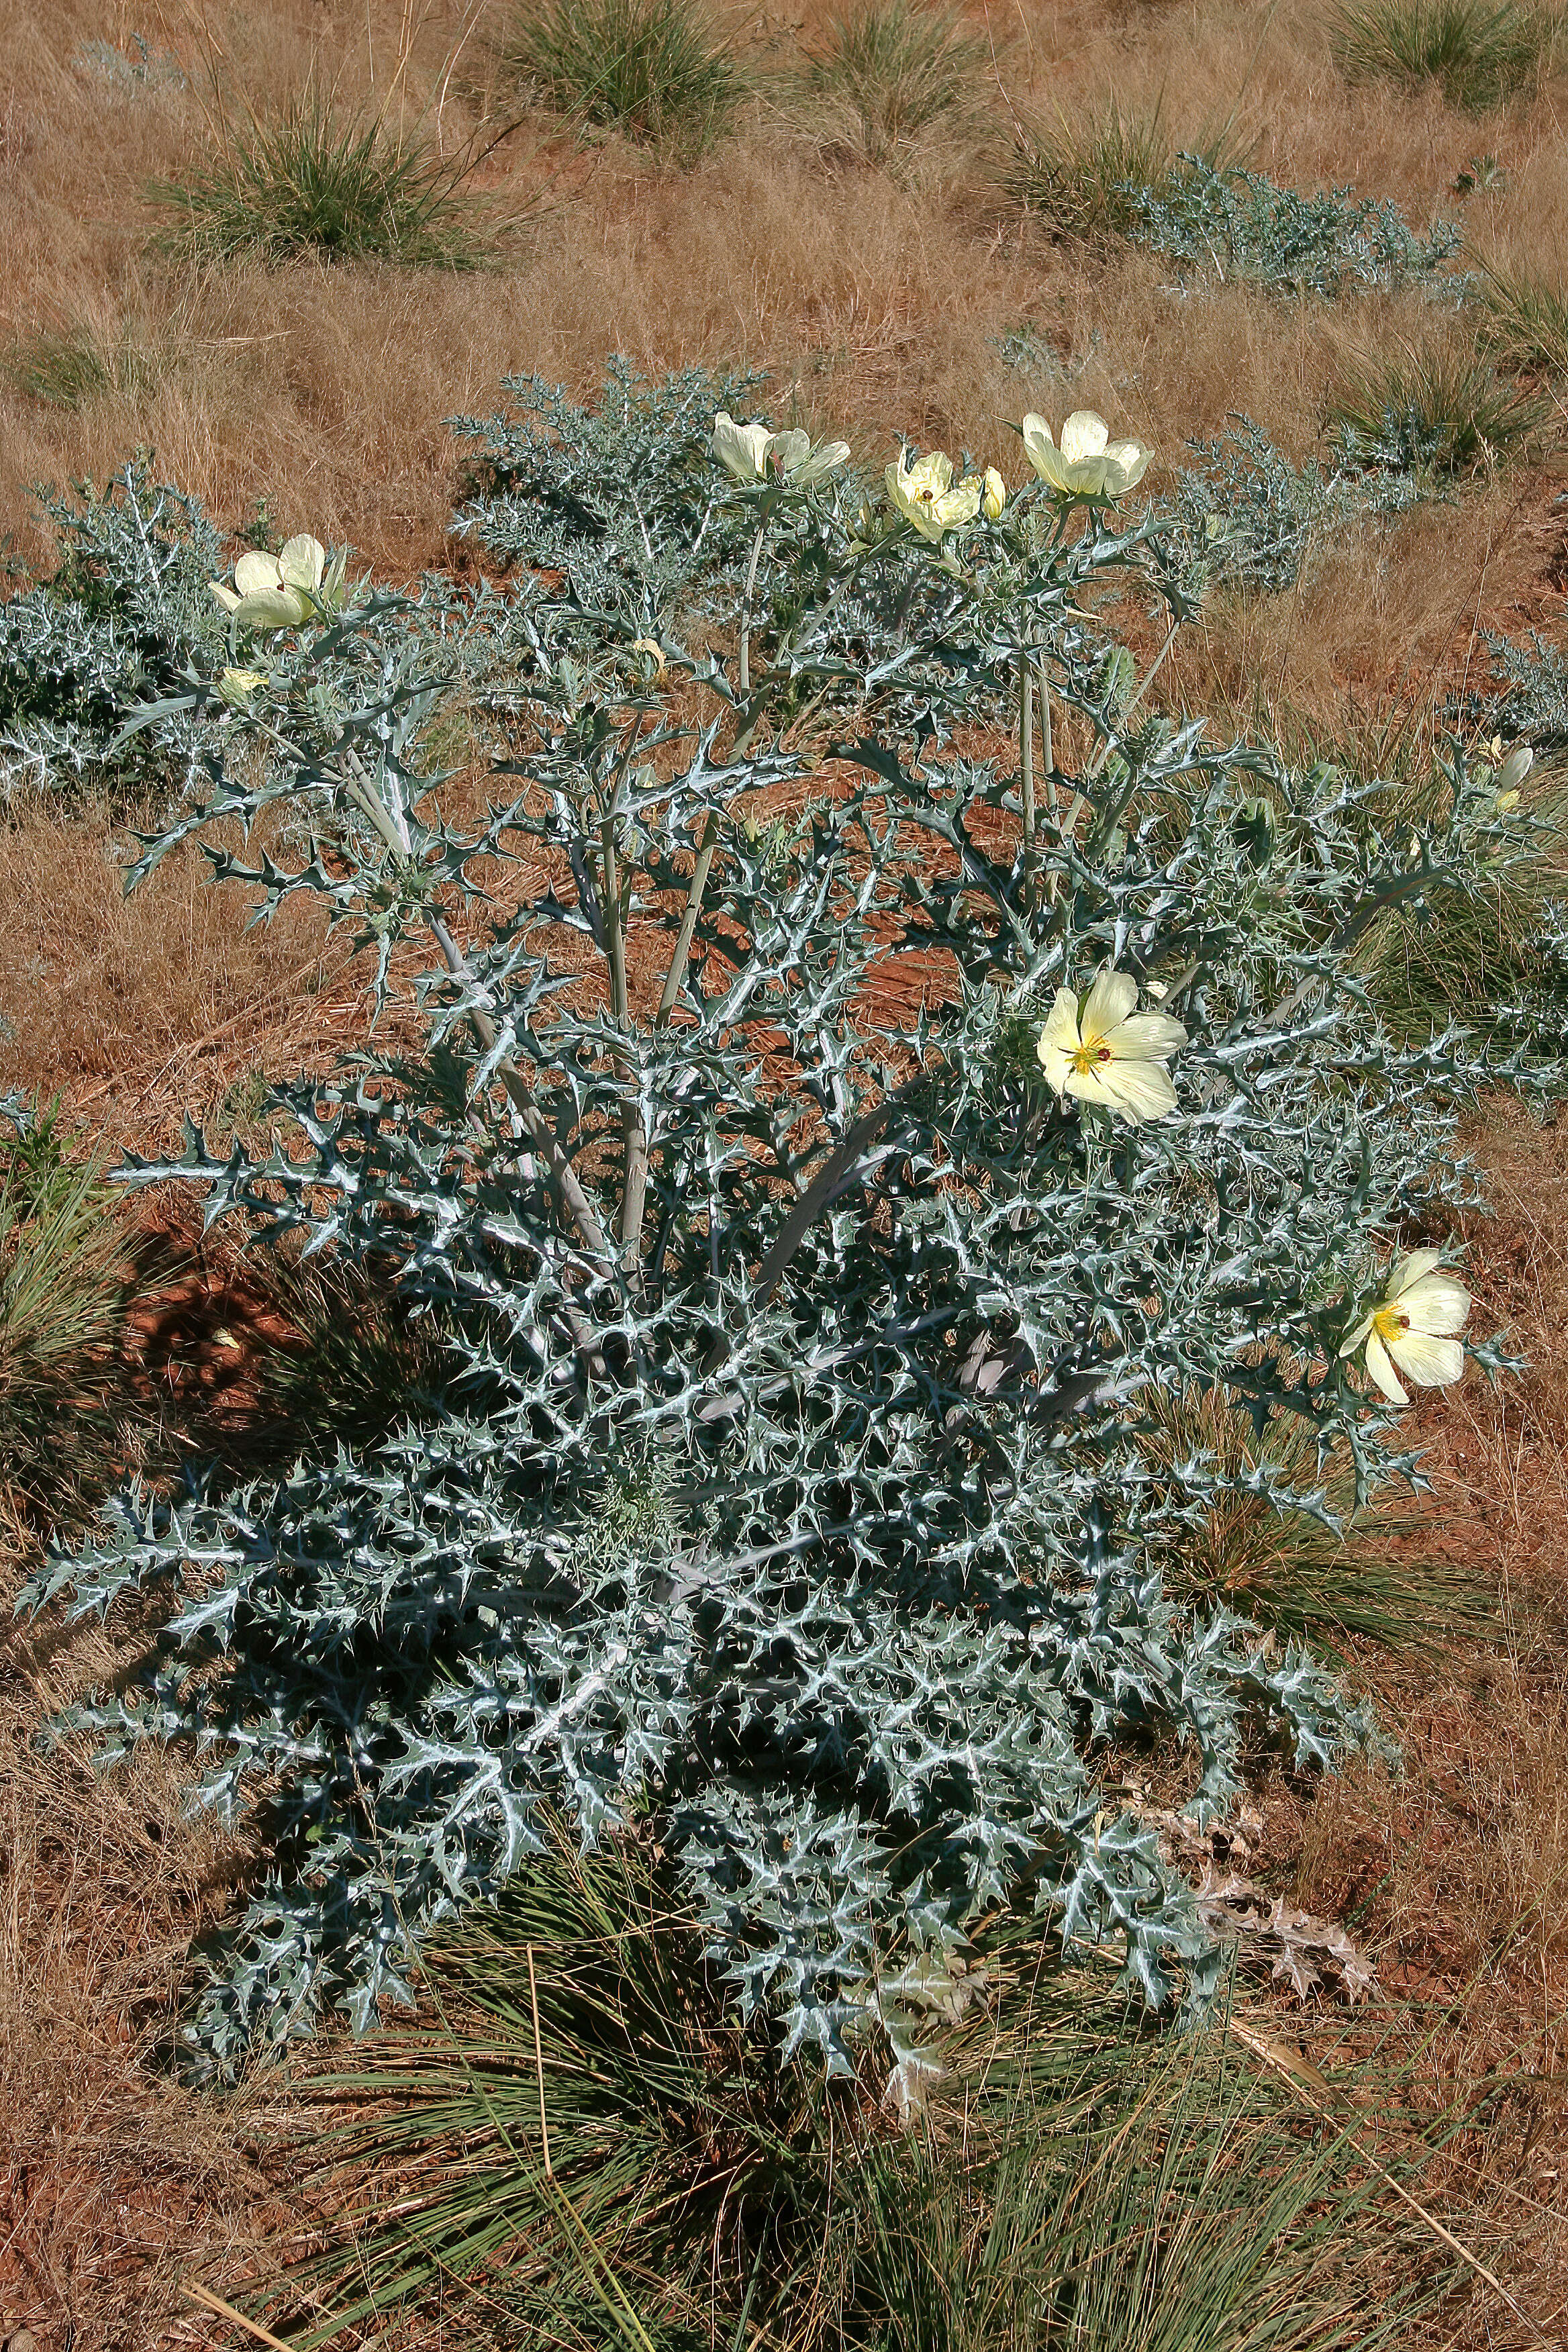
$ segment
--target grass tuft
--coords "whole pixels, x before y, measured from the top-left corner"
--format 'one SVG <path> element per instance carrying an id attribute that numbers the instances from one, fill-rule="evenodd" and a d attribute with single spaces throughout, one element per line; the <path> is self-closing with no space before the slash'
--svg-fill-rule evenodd
<path id="1" fill-rule="evenodd" d="M 1113 99 L 1098 116 L 1088 114 L 1076 121 L 1062 112 L 1054 130 L 1038 125 L 1019 130 L 1008 184 L 1011 193 L 1058 236 L 1126 236 L 1138 223 L 1137 193 L 1162 189 L 1169 179 L 1176 157 L 1158 108 L 1147 115 L 1125 114 Z"/>
<path id="2" fill-rule="evenodd" d="M 1505 271 L 1481 259 L 1479 264 L 1482 334 L 1487 345 L 1502 363 L 1559 381 L 1568 375 L 1568 293 L 1544 280 Z"/>
<path id="3" fill-rule="evenodd" d="M 1487 111 L 1534 80 L 1556 39 L 1556 19 L 1543 10 L 1517 5 L 1517 0 L 1342 0 L 1330 21 L 1331 46 L 1341 68 L 1350 80 L 1391 79 L 1409 85 L 1436 82 L 1447 104 L 1469 112 Z"/>
<path id="4" fill-rule="evenodd" d="M 479 201 L 464 192 L 473 158 L 442 162 L 420 138 L 405 140 L 381 120 L 342 119 L 317 95 L 303 98 L 274 122 L 248 120 L 205 167 L 182 182 L 154 184 L 153 201 L 178 216 L 169 238 L 199 261 L 224 261 L 248 256 L 277 263 L 306 253 L 331 260 L 374 259 L 455 269 L 473 268 L 488 257 L 495 223 Z"/>
<path id="5" fill-rule="evenodd" d="M 34 1119 L 11 1108 L 0 1128 L 0 1497 L 26 1522 L 39 1526 L 69 1514 L 109 1478 L 115 1461 L 120 1354 L 129 1286 L 125 1241 L 97 1160 L 75 1165 L 53 1114 Z"/>
<path id="6" fill-rule="evenodd" d="M 17 340 L 0 360 L 0 372 L 14 389 L 49 405 L 73 412 L 105 395 L 121 394 L 140 398 L 153 388 L 161 372 L 157 356 L 128 336 L 116 342 L 107 341 L 83 324 L 60 331 L 43 331 Z"/>
<path id="7" fill-rule="evenodd" d="M 730 127 L 744 89 L 741 74 L 728 48 L 715 38 L 699 0 L 542 0 L 516 16 L 503 51 L 504 64 L 559 113 L 578 123 L 618 131 L 631 140 L 689 162 L 710 149 Z"/>
<path id="8" fill-rule="evenodd" d="M 938 128 L 954 129 L 974 121 L 982 109 L 990 66 L 988 46 L 958 16 L 904 0 L 866 0 L 849 14 L 831 20 L 824 43 L 809 59 L 801 79 L 800 96 L 822 143 L 847 150 L 872 166 L 885 166 Z"/>
<path id="9" fill-rule="evenodd" d="M 1327 405 L 1326 417 L 1340 461 L 1347 467 L 1405 474 L 1423 479 L 1462 477 L 1490 470 L 1501 460 L 1522 452 L 1542 430 L 1550 413 L 1548 404 L 1503 376 L 1469 344 L 1434 340 L 1348 363 Z"/>
<path id="10" fill-rule="evenodd" d="M 443 1333 L 430 1318 L 410 1318 L 387 1289 L 344 1262 L 310 1258 L 288 1267 L 279 1260 L 273 1276 L 273 1302 L 290 1326 L 289 1337 L 268 1348 L 258 1366 L 257 1406 L 259 1432 L 272 1453 L 340 1442 L 358 1448 L 372 1449 L 401 1422 L 430 1405 L 452 1370 Z"/>
<path id="11" fill-rule="evenodd" d="M 779 2068 L 763 2016 L 742 2021 L 647 1847 L 616 1839 L 586 1859 L 557 1838 L 486 1920 L 432 1945 L 423 2007 L 313 2086 L 339 2118 L 317 2183 L 335 2243 L 295 2270 L 268 2314 L 274 2327 L 308 2307 L 312 2344 L 439 2303 L 468 2345 L 683 2352 L 717 2342 L 787 2352 L 1365 2352 L 1439 2291 L 1437 2264 L 1338 2132 L 1305 2129 L 1288 2095 L 1221 2032 L 1168 2037 L 1136 2027 L 1103 1970 L 1043 1971 L 1039 1927 L 1022 1921 L 995 1935 L 980 1967 L 933 1961 L 909 1970 L 898 2007 L 926 2066 L 921 2128 L 905 2131 L 880 2095 L 889 2053 L 868 2050 L 858 2078 L 828 2084 L 811 2067 Z M 1381 2114 L 1396 2121 L 1400 2087 L 1388 2068 L 1377 2074 Z M 1388 2307 L 1374 2282 L 1393 2257 L 1401 2272 Z"/>
<path id="12" fill-rule="evenodd" d="M 1417 1544 L 1431 1524 L 1417 1513 L 1380 1504 L 1357 1511 L 1353 1469 L 1342 1462 L 1320 1466 L 1313 1433 L 1302 1424 L 1276 1420 L 1258 1437 L 1248 1413 L 1213 1393 L 1191 1399 L 1156 1399 L 1144 1452 L 1158 1482 L 1168 1481 L 1169 1500 L 1180 1503 L 1183 1464 L 1200 1456 L 1234 1486 L 1198 1517 L 1180 1526 L 1161 1546 L 1161 1564 L 1168 1591 L 1199 1603 L 1224 1603 L 1268 1630 L 1306 1641 L 1320 1650 L 1342 1654 L 1347 1641 L 1373 1642 L 1390 1650 L 1433 1650 L 1457 1625 L 1473 1631 L 1490 1622 L 1496 1612 L 1491 1591 Z M 1301 1507 L 1279 1507 L 1256 1486 L 1260 1473 L 1301 1499 Z"/>

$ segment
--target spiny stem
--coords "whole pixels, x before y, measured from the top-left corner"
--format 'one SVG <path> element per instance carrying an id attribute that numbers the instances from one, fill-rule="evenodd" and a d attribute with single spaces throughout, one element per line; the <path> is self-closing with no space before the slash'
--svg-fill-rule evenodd
<path id="1" fill-rule="evenodd" d="M 664 1026 L 671 1014 L 680 989 L 706 885 L 718 841 L 719 821 L 717 811 L 710 811 L 689 887 L 685 909 L 656 1015 L 656 1026 Z"/>
<path id="2" fill-rule="evenodd" d="M 529 1136 L 546 1161 L 577 1231 L 587 1249 L 606 1272 L 614 1265 L 614 1251 L 572 1164 L 520 1071 L 510 1059 L 502 1058 L 496 1071 Z M 452 976 L 474 984 L 476 976 L 442 919 L 431 908 L 426 908 L 426 920 Z M 484 1007 L 477 1003 L 469 1006 L 469 1017 L 486 1052 L 494 1048 L 498 1034 L 495 1023 Z"/>
<path id="3" fill-rule="evenodd" d="M 1023 837 L 1022 900 L 1026 912 L 1033 910 L 1037 864 L 1034 760 L 1033 662 L 1027 646 L 1020 646 L 1018 667 L 1019 706 L 1020 788 Z"/>
<path id="4" fill-rule="evenodd" d="M 639 1280 L 640 1239 L 645 1213 L 649 1158 L 649 1138 L 637 1104 L 628 1104 L 626 1114 L 626 1177 L 620 1224 L 623 1262 L 634 1286 Z M 655 1017 L 656 1029 L 667 1024 L 679 995 L 719 835 L 718 812 L 710 811 L 698 851 L 680 927 Z"/>
<path id="5" fill-rule="evenodd" d="M 739 662 L 739 689 L 742 698 L 750 698 L 749 643 L 753 598 L 756 580 L 766 528 L 766 511 L 759 524 L 754 539 L 742 596 Z"/>

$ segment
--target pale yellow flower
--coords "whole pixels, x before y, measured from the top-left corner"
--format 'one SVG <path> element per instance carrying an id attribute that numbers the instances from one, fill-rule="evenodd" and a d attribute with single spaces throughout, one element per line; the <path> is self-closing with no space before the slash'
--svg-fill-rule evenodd
<path id="1" fill-rule="evenodd" d="M 1533 750 L 1527 744 L 1516 744 L 1505 757 L 1501 757 L 1501 746 L 1500 742 L 1493 745 L 1494 757 L 1500 761 L 1497 776 L 1496 807 L 1505 812 L 1519 804 L 1521 787 L 1533 765 Z"/>
<path id="2" fill-rule="evenodd" d="M 943 451 L 932 451 L 910 464 L 906 448 L 896 464 L 886 467 L 885 478 L 889 498 L 897 511 L 927 541 L 935 544 L 951 530 L 972 524 L 980 511 L 984 488 L 979 477 L 968 477 L 954 486 L 952 461 Z"/>
<path id="3" fill-rule="evenodd" d="M 1150 462 L 1151 452 L 1133 439 L 1110 443 L 1105 421 L 1093 412 L 1078 412 L 1067 416 L 1058 446 L 1047 420 L 1035 413 L 1025 417 L 1022 429 L 1026 451 L 1037 474 L 1061 496 L 1084 501 L 1114 500 L 1138 484 Z"/>
<path id="4" fill-rule="evenodd" d="M 1176 1107 L 1175 1091 L 1163 1064 L 1188 1040 L 1184 1025 L 1166 1014 L 1136 1013 L 1138 988 L 1133 978 L 1108 967 L 1098 975 L 1080 1011 L 1078 995 L 1068 987 L 1058 991 L 1037 1044 L 1037 1058 L 1057 1092 L 1100 1104 L 1133 1123 L 1162 1118 Z"/>
<path id="5" fill-rule="evenodd" d="M 1405 1404 L 1410 1401 L 1398 1375 L 1418 1386 L 1439 1386 L 1460 1379 L 1465 1352 L 1456 1335 L 1462 1329 L 1472 1303 L 1468 1290 L 1449 1275 L 1439 1273 L 1440 1250 L 1426 1249 L 1412 1253 L 1394 1265 L 1384 1296 L 1348 1335 L 1339 1352 L 1342 1360 L 1365 1342 L 1366 1369 L 1378 1387 L 1394 1403 Z"/>
<path id="6" fill-rule="evenodd" d="M 994 521 L 1000 519 L 1006 503 L 1006 488 L 1004 478 L 996 467 L 987 467 L 984 477 L 982 502 L 982 510 L 988 520 Z"/>
<path id="7" fill-rule="evenodd" d="M 302 625 L 315 610 L 332 610 L 342 604 L 347 550 L 342 550 L 328 569 L 325 548 L 310 534 L 300 534 L 289 540 L 277 556 L 259 551 L 248 551 L 236 562 L 233 590 L 221 581 L 208 583 L 212 593 L 240 626 L 262 632 Z"/>
<path id="8" fill-rule="evenodd" d="M 267 683 L 267 674 L 243 668 L 225 667 L 219 678 L 216 690 L 221 700 L 233 709 L 244 709 L 257 690 Z"/>
<path id="9" fill-rule="evenodd" d="M 797 428 L 776 434 L 759 421 L 740 425 L 725 411 L 715 415 L 711 442 L 712 454 L 738 481 L 749 485 L 781 477 L 802 488 L 815 483 L 847 462 L 850 455 L 849 444 L 828 440 L 814 446 L 809 435 Z"/>

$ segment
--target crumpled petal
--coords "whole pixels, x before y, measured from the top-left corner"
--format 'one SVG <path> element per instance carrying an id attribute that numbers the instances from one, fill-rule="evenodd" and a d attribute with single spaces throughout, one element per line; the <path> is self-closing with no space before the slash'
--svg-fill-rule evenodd
<path id="1" fill-rule="evenodd" d="M 1433 1337 L 1449 1337 L 1463 1329 L 1472 1304 L 1469 1292 L 1449 1276 L 1427 1275 L 1399 1295 L 1398 1307 L 1407 1317 L 1411 1330 Z"/>
<path id="2" fill-rule="evenodd" d="M 1104 420 L 1095 412 L 1084 411 L 1070 414 L 1064 422 L 1059 443 L 1061 454 L 1070 466 L 1088 458 L 1097 458 L 1106 453 L 1109 441 L 1109 429 Z"/>
<path id="3" fill-rule="evenodd" d="M 1188 1044 L 1188 1034 L 1183 1024 L 1167 1015 L 1145 1013 L 1131 1017 L 1106 1033 L 1104 1040 L 1120 1058 L 1162 1060 Z"/>
<path id="4" fill-rule="evenodd" d="M 1058 1093 L 1066 1092 L 1072 1056 L 1080 1045 L 1078 997 L 1073 990 L 1065 987 L 1058 990 L 1048 1012 L 1037 1045 L 1037 1055 L 1048 1078 Z"/>
<path id="5" fill-rule="evenodd" d="M 1160 1118 L 1176 1108 L 1177 1098 L 1172 1080 L 1161 1063 L 1136 1059 L 1123 1060 L 1113 1057 L 1083 1072 L 1069 1067 L 1066 1088 L 1085 1100 L 1100 1102 L 1133 1123 Z"/>
<path id="6" fill-rule="evenodd" d="M 806 487 L 818 481 L 845 464 L 850 457 L 850 446 L 846 441 L 824 441 L 805 461 L 792 470 L 791 479 L 799 487 Z"/>
<path id="7" fill-rule="evenodd" d="M 298 534 L 286 541 L 277 561 L 277 581 L 286 587 L 308 590 L 313 594 L 320 588 L 326 560 L 326 550 L 311 534 Z"/>
<path id="8" fill-rule="evenodd" d="M 254 630 L 267 630 L 300 625 L 308 617 L 309 606 L 303 594 L 296 588 L 260 590 L 241 597 L 234 608 L 234 617 L 238 626 Z"/>
<path id="9" fill-rule="evenodd" d="M 1373 1329 L 1374 1315 L 1370 1311 L 1361 1318 L 1348 1334 L 1338 1350 L 1339 1358 L 1342 1360 L 1352 1353 Z"/>
<path id="10" fill-rule="evenodd" d="M 1151 460 L 1152 453 L 1136 441 L 1128 440 L 1109 445 L 1104 453 L 1106 470 L 1106 486 L 1112 496 L 1121 496 L 1132 488 L 1141 480 Z"/>
<path id="11" fill-rule="evenodd" d="M 757 421 L 740 425 L 727 412 L 719 412 L 715 416 L 711 444 L 713 453 L 737 480 L 750 484 L 763 478 L 768 443 L 772 436 L 767 426 Z"/>
<path id="12" fill-rule="evenodd" d="M 1445 1385 L 1460 1380 L 1464 1368 L 1464 1348 L 1457 1339 L 1434 1335 L 1413 1328 L 1388 1339 L 1387 1352 L 1401 1372 L 1415 1385 L 1425 1387 Z M 1371 1342 L 1367 1353 L 1371 1363 Z"/>
<path id="13" fill-rule="evenodd" d="M 237 560 L 234 573 L 236 588 L 241 597 L 278 587 L 282 583 L 279 558 L 263 551 L 247 551 Z"/>
<path id="14" fill-rule="evenodd" d="M 1442 1262 L 1441 1249 L 1425 1248 L 1408 1254 L 1397 1261 L 1392 1270 L 1385 1294 L 1388 1303 L 1400 1298 L 1408 1287 L 1430 1276 Z"/>
<path id="15" fill-rule="evenodd" d="M 810 457 L 812 446 L 810 435 L 797 427 L 770 435 L 765 452 L 765 464 L 768 471 L 794 477 Z"/>
<path id="16" fill-rule="evenodd" d="M 1043 416 L 1031 413 L 1023 419 L 1022 431 L 1026 453 L 1037 474 L 1051 487 L 1065 492 L 1070 488 L 1067 468 L 1054 441 L 1048 423 Z"/>

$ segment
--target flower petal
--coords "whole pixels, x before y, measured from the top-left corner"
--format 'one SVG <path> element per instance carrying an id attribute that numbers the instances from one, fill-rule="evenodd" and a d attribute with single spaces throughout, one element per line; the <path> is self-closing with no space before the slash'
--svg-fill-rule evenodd
<path id="1" fill-rule="evenodd" d="M 1341 1360 L 1353 1353 L 1373 1330 L 1374 1319 L 1373 1314 L 1369 1312 L 1359 1320 L 1347 1335 L 1337 1354 Z"/>
<path id="2" fill-rule="evenodd" d="M 1415 1385 L 1426 1387 L 1445 1385 L 1460 1380 L 1464 1368 L 1464 1349 L 1457 1339 L 1434 1335 L 1413 1328 L 1391 1338 L 1386 1349 L 1401 1371 Z M 1370 1364 L 1372 1344 L 1369 1340 L 1368 1360 Z"/>
<path id="3" fill-rule="evenodd" d="M 1188 1044 L 1188 1034 L 1183 1024 L 1168 1015 L 1145 1013 L 1131 1016 L 1106 1033 L 1103 1041 L 1119 1059 L 1162 1060 Z"/>
<path id="4" fill-rule="evenodd" d="M 1048 424 L 1042 416 L 1032 414 L 1023 419 L 1023 436 L 1026 452 L 1037 475 L 1053 488 L 1066 494 L 1071 488 L 1067 467 L 1053 440 Z"/>
<path id="5" fill-rule="evenodd" d="M 250 551 L 239 556 L 235 566 L 235 583 L 241 597 L 279 587 L 281 577 L 278 558 L 262 551 Z"/>
<path id="6" fill-rule="evenodd" d="M 278 577 L 283 586 L 309 590 L 312 594 L 320 586 L 326 561 L 326 551 L 321 543 L 310 534 L 298 534 L 286 541 L 278 559 Z"/>
<path id="7" fill-rule="evenodd" d="M 1060 438 L 1061 453 L 1069 464 L 1088 458 L 1099 458 L 1106 452 L 1109 439 L 1109 429 L 1104 420 L 1095 412 L 1082 411 L 1072 414 L 1065 420 Z"/>
<path id="8" fill-rule="evenodd" d="M 236 621 L 240 626 L 256 630 L 267 630 L 300 625 L 308 616 L 309 608 L 301 593 L 297 588 L 258 590 L 239 599 L 234 610 Z"/>
<path id="9" fill-rule="evenodd" d="M 765 467 L 769 472 L 776 471 L 787 476 L 795 474 L 810 457 L 812 445 L 810 436 L 801 428 L 793 428 L 784 432 L 771 434 L 764 455 Z"/>
<path id="10" fill-rule="evenodd" d="M 1467 1288 L 1448 1275 L 1426 1276 L 1403 1292 L 1398 1302 L 1413 1330 L 1431 1336 L 1451 1336 L 1462 1330 L 1473 1303 Z"/>
<path id="11" fill-rule="evenodd" d="M 798 486 L 805 487 L 816 483 L 845 464 L 851 455 L 849 444 L 842 441 L 825 441 L 798 467 L 793 470 L 792 478 Z"/>
<path id="12" fill-rule="evenodd" d="M 1426 1248 L 1413 1252 L 1397 1261 L 1393 1269 L 1385 1294 L 1386 1299 L 1390 1302 L 1399 1299 L 1407 1288 L 1429 1276 L 1441 1264 L 1442 1253 L 1440 1249 Z"/>
<path id="13" fill-rule="evenodd" d="M 1365 1360 L 1368 1371 L 1378 1387 L 1393 1402 L 1407 1405 L 1410 1399 L 1399 1381 L 1387 1350 L 1374 1328 L 1367 1337 Z"/>
<path id="14" fill-rule="evenodd" d="M 727 412 L 719 412 L 715 417 L 711 443 L 713 455 L 737 480 L 749 484 L 762 478 L 766 446 L 770 436 L 767 426 L 756 422 L 741 426 Z"/>
<path id="15" fill-rule="evenodd" d="M 214 581 L 207 583 L 210 591 L 225 610 L 232 614 L 237 611 L 242 599 L 226 583 Z"/>
<path id="16" fill-rule="evenodd" d="M 1110 445 L 1105 453 L 1108 488 L 1117 496 L 1124 494 L 1141 480 L 1151 460 L 1152 452 L 1135 441 L 1128 440 Z"/>
<path id="17" fill-rule="evenodd" d="M 1083 1009 L 1081 1030 L 1085 1044 L 1101 1043 L 1110 1032 L 1126 1021 L 1135 1011 L 1138 995 L 1137 983 L 1133 976 L 1105 966 L 1096 977 Z"/>
<path id="18" fill-rule="evenodd" d="M 1037 1045 L 1037 1056 L 1058 1093 L 1066 1092 L 1072 1057 L 1079 1044 L 1078 996 L 1071 989 L 1059 988 L 1049 1009 Z"/>
<path id="19" fill-rule="evenodd" d="M 1161 1063 L 1135 1060 L 1123 1061 L 1113 1057 L 1081 1075 L 1075 1070 L 1069 1080 L 1069 1089 L 1087 1099 L 1100 1100 L 1132 1124 L 1160 1118 L 1176 1108 L 1177 1098 L 1171 1079 Z"/>

